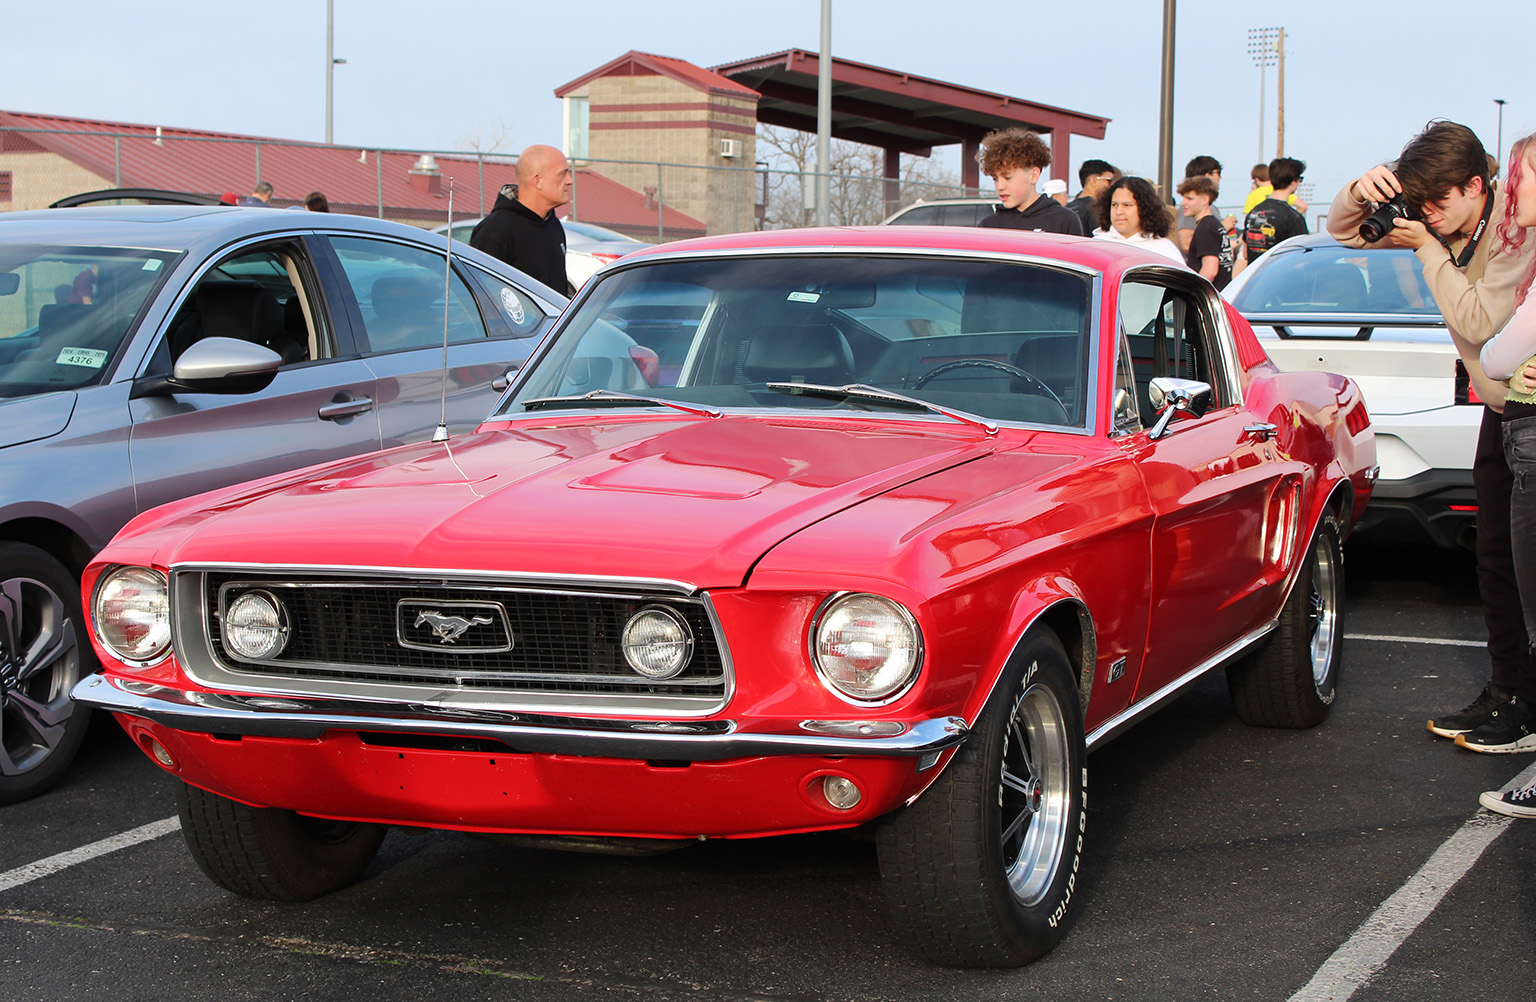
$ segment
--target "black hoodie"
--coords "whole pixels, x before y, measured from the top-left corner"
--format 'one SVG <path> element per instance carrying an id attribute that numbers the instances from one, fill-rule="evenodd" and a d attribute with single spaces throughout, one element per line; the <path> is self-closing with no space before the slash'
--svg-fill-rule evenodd
<path id="1" fill-rule="evenodd" d="M 1023 211 L 999 207 L 990 217 L 984 218 L 979 225 L 986 227 L 1000 227 L 1083 236 L 1084 232 L 1078 215 L 1049 196 L 1042 193 Z"/>
<path id="2" fill-rule="evenodd" d="M 553 210 L 541 218 L 516 198 L 516 185 L 505 185 L 500 190 L 491 212 L 475 226 L 469 242 L 471 246 L 503 261 L 556 291 L 568 295 L 572 291 L 567 277 L 565 257 L 566 243 L 563 227 Z"/>

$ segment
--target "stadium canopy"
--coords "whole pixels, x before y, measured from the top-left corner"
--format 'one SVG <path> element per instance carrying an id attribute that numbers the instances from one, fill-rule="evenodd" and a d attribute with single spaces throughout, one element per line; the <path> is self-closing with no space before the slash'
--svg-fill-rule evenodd
<path id="1" fill-rule="evenodd" d="M 1071 181 L 1070 136 L 1098 139 L 1104 138 L 1108 118 L 1045 105 L 1019 98 L 833 57 L 831 136 L 884 149 L 886 178 L 899 178 L 899 154 L 930 156 L 934 147 L 962 144 L 962 183 L 968 188 L 978 188 L 979 172 L 976 156 L 982 137 L 996 129 L 1021 126 L 1049 137 L 1053 158 L 1051 176 Z M 757 116 L 761 123 L 816 133 L 820 59 L 817 53 L 794 49 L 710 68 L 714 72 L 759 93 Z"/>

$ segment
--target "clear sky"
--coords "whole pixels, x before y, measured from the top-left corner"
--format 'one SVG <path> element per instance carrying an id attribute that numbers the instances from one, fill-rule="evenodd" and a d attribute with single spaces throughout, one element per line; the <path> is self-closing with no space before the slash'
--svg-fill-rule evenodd
<path id="1" fill-rule="evenodd" d="M 1250 28 L 1287 28 L 1285 152 L 1308 162 L 1307 178 L 1324 202 L 1349 178 L 1394 154 L 1431 117 L 1467 123 L 1494 149 L 1499 99 L 1504 97 L 1503 144 L 1536 128 L 1536 2 L 1501 0 L 1488 4 L 1451 0 L 1314 0 L 1292 5 L 1240 0 L 1178 0 L 1174 170 L 1196 154 L 1214 154 L 1228 169 L 1222 205 L 1247 189 L 1246 173 L 1259 154 L 1260 72 L 1247 50 Z M 736 0 L 586 0 L 568 3 L 473 0 L 335 0 L 335 69 L 334 138 L 337 143 L 416 149 L 461 149 L 499 136 L 510 153 L 534 142 L 560 143 L 561 107 L 552 90 L 634 48 L 712 66 L 795 47 L 818 49 L 821 0 L 750 4 Z M 63 5 L 9 0 L 0 41 L 0 109 L 204 129 L 312 141 L 325 138 L 325 0 L 158 0 L 149 4 L 78 0 Z M 1128 172 L 1156 175 L 1162 0 L 953 5 L 917 0 L 834 0 L 832 40 L 836 56 L 1111 118 L 1105 141 L 1072 140 L 1072 163 L 1099 156 Z M 1264 158 L 1275 156 L 1275 69 L 1267 70 Z"/>

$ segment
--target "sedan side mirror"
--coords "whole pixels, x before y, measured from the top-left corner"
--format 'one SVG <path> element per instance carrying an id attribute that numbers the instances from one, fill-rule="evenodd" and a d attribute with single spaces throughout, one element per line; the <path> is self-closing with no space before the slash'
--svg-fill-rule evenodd
<path id="1" fill-rule="evenodd" d="M 242 340 L 220 337 L 207 337 L 187 347 L 176 361 L 171 377 L 149 377 L 137 381 L 131 395 L 135 398 L 184 392 L 244 394 L 257 392 L 269 386 L 282 364 L 282 357 L 267 347 Z"/>
<path id="2" fill-rule="evenodd" d="M 1154 377 L 1149 385 L 1149 399 L 1155 411 L 1161 415 L 1157 423 L 1149 434 L 1152 439 L 1162 438 L 1175 415 L 1183 411 L 1193 418 L 1202 417 L 1211 407 L 1213 392 L 1210 383 L 1171 377 Z"/>

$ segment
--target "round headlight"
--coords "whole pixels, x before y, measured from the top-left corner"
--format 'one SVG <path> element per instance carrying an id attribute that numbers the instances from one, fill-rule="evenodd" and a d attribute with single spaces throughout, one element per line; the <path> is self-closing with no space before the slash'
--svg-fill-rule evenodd
<path id="1" fill-rule="evenodd" d="M 693 642 L 690 628 L 679 614 L 665 607 L 653 606 L 642 609 L 630 618 L 623 631 L 622 645 L 625 658 L 630 667 L 638 673 L 653 680 L 673 679 L 687 667 L 692 654 Z"/>
<path id="2" fill-rule="evenodd" d="M 922 658 L 921 638 L 915 619 L 901 604 L 872 594 L 850 594 L 835 599 L 824 608 L 813 629 L 812 644 L 813 659 L 823 680 L 838 694 L 862 701 L 883 701 L 905 690 L 916 676 Z"/>
<path id="3" fill-rule="evenodd" d="M 171 640 L 167 579 L 159 571 L 143 567 L 120 567 L 108 573 L 97 583 L 93 604 L 93 617 L 97 638 L 115 657 L 128 662 L 151 662 L 161 658 L 169 649 Z"/>
<path id="4" fill-rule="evenodd" d="M 267 660 L 277 656 L 286 645 L 290 632 L 286 610 L 280 601 L 269 591 L 255 590 L 243 593 L 229 602 L 223 616 L 222 634 L 225 645 L 230 652 L 243 659 L 256 661 Z"/>

